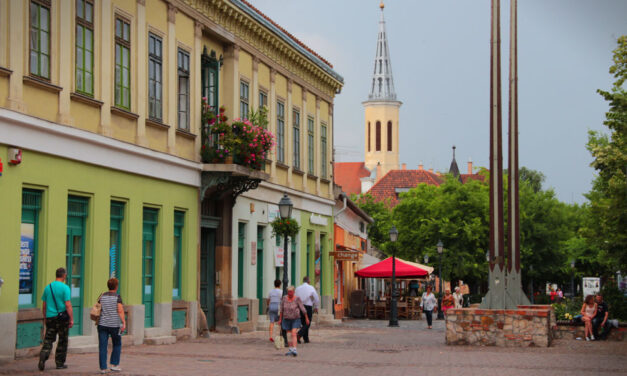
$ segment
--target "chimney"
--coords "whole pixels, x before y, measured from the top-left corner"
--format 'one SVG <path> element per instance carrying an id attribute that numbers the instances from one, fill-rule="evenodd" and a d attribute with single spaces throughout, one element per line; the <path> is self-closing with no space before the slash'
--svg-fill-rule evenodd
<path id="1" fill-rule="evenodd" d="M 473 174 L 473 163 L 471 159 L 470 158 L 467 164 L 468 168 L 468 174 Z"/>
<path id="2" fill-rule="evenodd" d="M 428 171 L 431 173 L 435 172 L 434 171 L 433 168 L 430 168 Z"/>
<path id="3" fill-rule="evenodd" d="M 380 163 L 381 162 L 378 162 L 376 168 L 376 180 L 374 181 L 379 181 L 382 177 L 382 171 L 383 173 L 382 167 Z"/>
<path id="4" fill-rule="evenodd" d="M 424 168 L 423 164 L 421 161 L 418 166 L 419 171 L 420 170 L 423 170 Z"/>
<path id="5" fill-rule="evenodd" d="M 407 168 L 407 167 L 406 163 L 402 163 L 402 170 L 406 170 Z"/>

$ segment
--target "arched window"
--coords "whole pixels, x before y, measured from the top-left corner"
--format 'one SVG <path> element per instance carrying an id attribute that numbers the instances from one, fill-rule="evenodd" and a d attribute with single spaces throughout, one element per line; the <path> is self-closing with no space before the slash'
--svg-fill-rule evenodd
<path id="1" fill-rule="evenodd" d="M 382 78 L 378 78 L 378 93 L 381 94 L 382 88 Z"/>
<path id="2" fill-rule="evenodd" d="M 388 121 L 387 126 L 387 149 L 388 151 L 392 151 L 392 122 L 390 121 Z"/>
<path id="3" fill-rule="evenodd" d="M 381 151 L 381 123 L 382 122 L 378 121 L 376 123 L 376 151 Z"/>
<path id="4" fill-rule="evenodd" d="M 368 122 L 367 128 L 367 149 L 369 153 L 371 150 L 371 124 L 372 123 Z"/>

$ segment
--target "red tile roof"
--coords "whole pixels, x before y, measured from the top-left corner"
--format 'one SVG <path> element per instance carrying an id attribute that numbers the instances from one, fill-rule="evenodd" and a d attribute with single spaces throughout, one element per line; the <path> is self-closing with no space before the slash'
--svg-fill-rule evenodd
<path id="1" fill-rule="evenodd" d="M 396 192 L 396 188 L 414 188 L 422 183 L 439 186 L 444 180 L 444 178 L 426 170 L 391 170 L 378 181 L 369 191 L 375 200 L 376 201 L 382 201 L 388 199 L 391 207 L 398 205 L 398 200 Z"/>
<path id="2" fill-rule="evenodd" d="M 245 4 L 257 13 L 279 29 L 293 40 L 299 45 L 317 57 L 331 68 L 334 66 L 327 60 L 321 56 L 312 49 L 306 45 L 301 41 L 282 27 L 277 23 L 255 7 L 249 2 L 245 0 L 240 1 Z"/>
<path id="3" fill-rule="evenodd" d="M 469 180 L 475 180 L 484 181 L 484 176 L 477 173 L 478 174 L 461 174 L 460 176 L 462 180 L 462 183 L 466 183 Z"/>
<path id="4" fill-rule="evenodd" d="M 361 193 L 361 183 L 360 178 L 370 176 L 371 172 L 366 168 L 364 162 L 334 162 L 334 183 L 341 187 L 343 192 L 344 192 L 348 195 Z"/>

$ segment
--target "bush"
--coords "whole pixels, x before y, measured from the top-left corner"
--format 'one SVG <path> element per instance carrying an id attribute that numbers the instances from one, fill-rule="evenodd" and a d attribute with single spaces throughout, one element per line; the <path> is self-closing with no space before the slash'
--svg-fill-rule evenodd
<path id="1" fill-rule="evenodd" d="M 576 298 L 570 299 L 565 299 L 560 303 L 556 303 L 552 304 L 553 309 L 554 308 L 557 320 L 572 320 L 574 316 L 579 315 L 583 304 L 581 299 Z"/>
<path id="2" fill-rule="evenodd" d="M 627 321 L 627 299 L 619 289 L 614 281 L 607 281 L 602 287 L 600 292 L 603 296 L 604 300 L 609 306 L 609 318 L 616 319 L 620 321 Z"/>

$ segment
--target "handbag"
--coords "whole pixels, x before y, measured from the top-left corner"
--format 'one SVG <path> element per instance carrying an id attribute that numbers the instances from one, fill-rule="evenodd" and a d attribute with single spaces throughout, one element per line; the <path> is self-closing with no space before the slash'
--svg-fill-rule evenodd
<path id="1" fill-rule="evenodd" d="M 95 322 L 96 326 L 97 325 L 100 318 L 101 314 L 102 307 L 100 301 L 102 294 L 101 294 L 98 299 L 97 301 L 92 307 L 90 311 L 90 316 L 91 320 Z"/>
<path id="2" fill-rule="evenodd" d="M 69 321 L 70 318 L 68 313 L 67 310 L 65 310 L 63 311 L 58 313 L 56 317 L 59 321 Z M 48 285 L 55 305 L 55 309 L 59 312 L 58 307 L 51 284 Z"/>
<path id="3" fill-rule="evenodd" d="M 283 337 L 280 334 L 274 337 L 274 345 L 277 350 L 280 350 L 284 348 L 285 346 Z"/>

